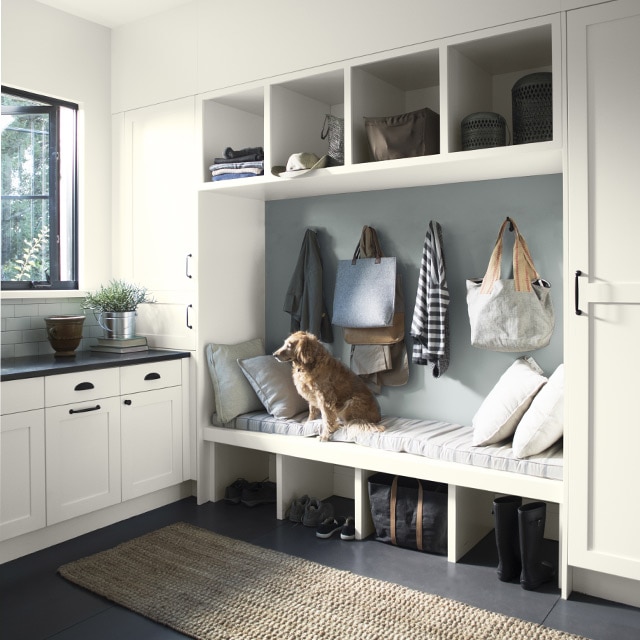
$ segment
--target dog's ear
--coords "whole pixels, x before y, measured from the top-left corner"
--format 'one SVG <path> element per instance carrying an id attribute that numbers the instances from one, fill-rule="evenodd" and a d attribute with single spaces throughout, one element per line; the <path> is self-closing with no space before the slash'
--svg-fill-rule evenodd
<path id="1" fill-rule="evenodd" d="M 295 349 L 297 360 L 302 364 L 309 364 L 314 361 L 315 349 L 315 345 L 312 338 L 307 335 L 302 335 L 298 337 L 295 345 Z"/>

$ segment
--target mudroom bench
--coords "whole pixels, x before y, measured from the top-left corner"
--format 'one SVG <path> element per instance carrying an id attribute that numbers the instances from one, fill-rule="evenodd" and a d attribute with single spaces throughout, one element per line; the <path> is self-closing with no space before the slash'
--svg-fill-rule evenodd
<path id="1" fill-rule="evenodd" d="M 262 410 L 241 415 L 225 426 L 209 426 L 202 429 L 198 493 L 198 503 L 223 499 L 225 487 L 241 476 L 252 481 L 269 478 L 277 483 L 276 515 L 278 519 L 285 519 L 292 499 L 307 494 L 321 498 L 337 495 L 354 499 L 356 537 L 361 540 L 374 532 L 369 508 L 367 480 L 373 473 L 382 472 L 444 483 L 448 484 L 448 560 L 455 563 L 493 529 L 492 504 L 495 494 L 512 494 L 549 503 L 551 515 L 557 509 L 558 517 L 548 517 L 547 537 L 560 539 L 559 554 L 563 555 L 560 523 L 564 499 L 562 476 L 562 446 L 560 442 L 541 454 L 522 460 L 515 459 L 508 443 L 479 447 L 471 446 L 472 428 L 443 422 L 392 417 L 383 418 L 386 429 L 381 433 L 350 433 L 342 429 L 335 433 L 330 442 L 322 442 L 316 437 L 320 425 L 319 421 L 305 423 L 306 415 L 300 414 L 291 419 L 276 418 Z M 559 575 L 560 586 L 565 582 Z"/>

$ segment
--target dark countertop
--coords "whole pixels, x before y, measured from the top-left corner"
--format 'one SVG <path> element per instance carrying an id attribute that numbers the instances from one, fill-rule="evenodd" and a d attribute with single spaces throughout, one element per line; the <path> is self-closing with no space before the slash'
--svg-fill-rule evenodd
<path id="1" fill-rule="evenodd" d="M 1 381 L 14 380 L 96 369 L 117 367 L 148 362 L 177 359 L 190 357 L 190 351 L 178 351 L 149 349 L 148 351 L 136 352 L 121 354 L 112 354 L 88 351 L 78 351 L 74 356 L 66 357 L 57 357 L 52 354 L 46 355 L 3 359 L 1 363 Z"/>

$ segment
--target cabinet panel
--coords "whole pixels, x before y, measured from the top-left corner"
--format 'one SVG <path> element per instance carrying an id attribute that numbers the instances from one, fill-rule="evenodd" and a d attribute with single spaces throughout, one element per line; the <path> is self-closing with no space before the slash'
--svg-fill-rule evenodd
<path id="1" fill-rule="evenodd" d="M 121 502 L 120 451 L 120 408 L 118 398 L 107 398 L 85 403 L 46 408 L 46 471 L 47 525 L 52 524 Z"/>
<path id="2" fill-rule="evenodd" d="M 45 526 L 45 475 L 44 410 L 39 410 L 3 415 L 2 420 L 0 438 L 0 540 L 4 540 Z M 3 382 L 3 394 L 6 389 Z"/>
<path id="3" fill-rule="evenodd" d="M 125 192 L 131 199 L 131 244 L 133 270 L 131 277 L 153 291 L 183 291 L 194 287 L 188 272 L 187 256 L 192 253 L 195 240 L 195 189 L 196 179 L 194 138 L 195 98 L 186 98 L 125 113 L 124 149 L 130 156 L 130 170 L 125 177 L 127 181 Z"/>
<path id="4" fill-rule="evenodd" d="M 120 390 L 119 383 L 119 368 L 114 368 L 70 373 L 48 376 L 45 380 L 45 401 L 47 407 L 73 403 L 92 401 L 101 398 L 119 395 Z"/>
<path id="5" fill-rule="evenodd" d="M 44 377 L 5 381 L 1 383 L 1 412 L 3 415 L 23 411 L 28 411 L 44 407 Z"/>
<path id="6" fill-rule="evenodd" d="M 623 0 L 569 13 L 567 45 L 569 126 L 568 135 L 568 267 L 571 278 L 578 269 L 583 273 L 577 279 L 580 314 L 567 314 L 566 325 L 566 436 L 569 477 L 569 565 L 640 580 L 640 519 L 636 510 L 628 508 L 628 491 L 640 482 L 637 452 L 640 441 L 640 421 L 634 400 L 637 395 L 637 362 L 640 352 L 637 334 L 640 323 L 640 275 L 634 244 L 640 230 L 637 213 L 637 177 L 640 173 L 639 147 L 640 131 L 629 124 L 629 106 L 640 101 L 640 80 L 637 69 L 640 58 L 640 8 L 637 2 Z"/>
<path id="7" fill-rule="evenodd" d="M 182 394 L 180 386 L 141 393 L 131 394 L 123 398 L 122 409 L 122 499 L 127 500 L 166 487 L 177 484 L 182 481 Z"/>
<path id="8" fill-rule="evenodd" d="M 177 386 L 181 385 L 181 371 L 182 369 L 180 360 L 171 360 L 123 367 L 120 374 L 121 380 L 121 394 L 128 394 L 168 387 Z"/>

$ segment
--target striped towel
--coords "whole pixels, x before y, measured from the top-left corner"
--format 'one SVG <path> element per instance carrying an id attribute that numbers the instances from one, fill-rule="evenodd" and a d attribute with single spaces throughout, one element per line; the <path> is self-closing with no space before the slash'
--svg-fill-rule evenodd
<path id="1" fill-rule="evenodd" d="M 446 372 L 449 364 L 449 321 L 448 316 L 449 294 L 446 277 L 441 225 L 431 220 L 428 227 L 424 244 L 413 319 L 411 329 L 411 335 L 414 340 L 413 345 L 412 362 L 418 364 L 434 364 L 433 376 L 437 378 Z"/>

